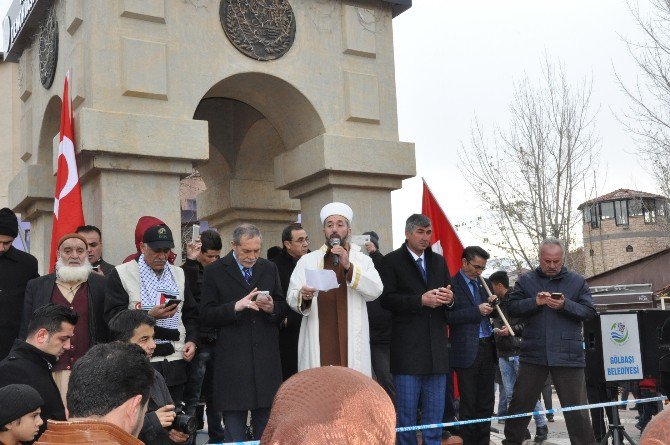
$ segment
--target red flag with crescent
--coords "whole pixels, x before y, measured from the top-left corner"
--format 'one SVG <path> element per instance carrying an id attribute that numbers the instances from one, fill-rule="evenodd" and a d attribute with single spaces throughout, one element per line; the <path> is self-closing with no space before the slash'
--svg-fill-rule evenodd
<path id="1" fill-rule="evenodd" d="M 450 274 L 455 274 L 461 267 L 461 258 L 464 248 L 455 230 L 449 221 L 424 179 L 423 182 L 422 207 L 422 213 L 430 218 L 432 224 L 431 247 L 433 251 L 444 256 Z M 458 399 L 459 395 L 458 381 L 455 372 L 453 376 L 454 397 Z"/>
<path id="2" fill-rule="evenodd" d="M 65 78 L 63 93 L 58 152 L 58 161 L 54 208 L 49 270 L 53 271 L 57 256 L 57 243 L 63 235 L 74 232 L 76 228 L 84 224 L 80 183 L 78 173 L 74 141 L 74 126 L 69 89 L 70 76 L 69 69 Z"/>

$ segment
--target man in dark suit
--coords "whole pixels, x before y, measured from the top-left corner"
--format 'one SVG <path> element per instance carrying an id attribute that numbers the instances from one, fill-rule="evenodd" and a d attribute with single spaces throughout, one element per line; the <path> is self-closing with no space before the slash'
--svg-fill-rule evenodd
<path id="1" fill-rule="evenodd" d="M 26 284 L 29 280 L 39 277 L 37 260 L 34 256 L 19 250 L 12 246 L 13 241 L 18 235 L 18 223 L 16 215 L 8 208 L 1 208 L 0 213 L 0 304 L 2 308 L 0 315 L 0 359 L 4 358 L 9 352 L 15 339 L 18 338 L 22 314 Z"/>
<path id="2" fill-rule="evenodd" d="M 244 441 L 247 415 L 251 410 L 252 426 L 255 439 L 260 439 L 267 423 L 274 396 L 282 382 L 281 367 L 278 340 L 278 326 L 287 313 L 284 296 L 276 266 L 267 260 L 259 258 L 261 249 L 261 234 L 258 228 L 250 224 L 242 224 L 233 231 L 232 252 L 205 268 L 201 299 L 201 320 L 204 325 L 218 328 L 214 373 L 214 409 L 223 413 L 226 441 Z"/>
<path id="3" fill-rule="evenodd" d="M 282 233 L 282 242 L 283 246 L 279 254 L 270 260 L 277 266 L 284 295 L 286 295 L 289 286 L 291 275 L 299 259 L 309 251 L 309 239 L 306 232 L 300 224 L 294 223 L 285 227 Z M 303 316 L 297 312 L 288 310 L 284 321 L 280 324 L 279 341 L 283 380 L 286 380 L 298 372 L 298 345 L 300 329 Z"/>
<path id="4" fill-rule="evenodd" d="M 449 371 L 447 351 L 447 338 L 445 330 L 448 313 L 453 304 L 454 298 L 450 284 L 450 276 L 444 257 L 430 250 L 431 222 L 425 215 L 415 214 L 407 218 L 405 231 L 406 241 L 400 248 L 386 255 L 383 260 L 382 274 L 384 289 L 381 299 L 382 307 L 392 312 L 391 367 L 396 390 L 397 423 L 398 427 L 416 425 L 419 400 L 421 396 L 421 424 L 441 423 L 444 408 L 446 376 Z M 439 429 L 423 430 L 423 444 L 436 445 L 441 443 L 441 433 Z M 417 444 L 415 432 L 398 433 L 399 445 Z"/>
<path id="5" fill-rule="evenodd" d="M 486 266 L 489 254 L 479 246 L 468 246 L 463 251 L 461 268 L 452 278 L 454 297 L 454 307 L 447 315 L 450 328 L 450 341 L 449 358 L 452 367 L 456 370 L 460 395 L 459 420 L 467 420 L 490 417 L 494 407 L 494 387 L 496 354 L 492 328 L 489 317 L 493 308 L 489 303 L 486 291 L 481 286 L 480 277 Z M 490 441 L 490 422 L 462 426 L 461 433 L 464 445 L 488 445 Z"/>

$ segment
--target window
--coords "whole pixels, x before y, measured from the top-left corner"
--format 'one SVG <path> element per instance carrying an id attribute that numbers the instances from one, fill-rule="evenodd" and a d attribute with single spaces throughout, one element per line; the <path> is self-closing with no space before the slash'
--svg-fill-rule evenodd
<path id="1" fill-rule="evenodd" d="M 667 202 L 663 200 L 656 200 L 656 207 L 657 213 L 659 217 L 668 217 L 668 213 Z"/>
<path id="2" fill-rule="evenodd" d="M 604 202 L 600 204 L 601 220 L 605 220 L 614 218 L 615 215 L 614 210 L 614 202 L 610 201 L 606 202 Z"/>
<path id="3" fill-rule="evenodd" d="M 628 216 L 627 201 L 623 200 L 615 201 L 614 202 L 615 216 L 616 226 L 628 226 Z"/>
<path id="4" fill-rule="evenodd" d="M 642 206 L 642 201 L 639 199 L 633 199 L 628 201 L 628 215 L 632 217 L 637 216 L 641 216 L 643 215 Z"/>
<path id="5" fill-rule="evenodd" d="M 586 206 L 583 210 L 583 221 L 585 224 L 591 222 L 591 208 L 590 206 Z"/>
<path id="6" fill-rule="evenodd" d="M 599 208 L 598 203 L 594 205 L 590 206 L 589 210 L 591 215 L 590 214 L 591 227 L 594 228 L 598 228 L 599 226 Z"/>
<path id="7" fill-rule="evenodd" d="M 644 222 L 648 224 L 656 222 L 656 214 L 657 216 L 656 207 L 656 200 L 645 199 L 643 202 L 643 206 Z"/>

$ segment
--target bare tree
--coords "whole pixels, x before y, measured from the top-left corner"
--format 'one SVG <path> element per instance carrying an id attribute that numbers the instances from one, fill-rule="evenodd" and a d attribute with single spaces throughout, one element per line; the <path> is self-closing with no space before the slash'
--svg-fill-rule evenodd
<path id="1" fill-rule="evenodd" d="M 630 108 L 625 114 L 624 123 L 639 141 L 637 148 L 645 163 L 645 167 L 652 173 L 661 193 L 666 196 L 670 196 L 670 0 L 649 0 L 650 14 L 643 14 L 638 7 L 629 4 L 629 8 L 644 36 L 644 41 L 639 43 L 627 41 L 629 51 L 640 73 L 640 77 L 631 85 L 625 83 L 619 74 L 615 72 L 621 88 L 630 101 Z"/>
<path id="2" fill-rule="evenodd" d="M 535 86 L 527 77 L 515 85 L 514 98 L 510 105 L 510 121 L 508 130 L 496 129 L 492 142 L 487 139 L 481 127 L 476 121 L 472 129 L 470 143 L 461 148 L 460 157 L 466 172 L 466 178 L 488 211 L 488 216 L 478 224 L 480 232 L 488 236 L 487 241 L 506 251 L 519 267 L 534 267 L 537 263 L 537 250 L 540 242 L 549 235 L 564 240 L 568 249 L 574 244 L 574 231 L 581 219 L 576 209 L 576 192 L 582 190 L 589 172 L 595 167 L 597 155 L 597 139 L 594 133 L 594 113 L 590 111 L 591 88 L 589 81 L 574 89 L 568 82 L 562 67 L 557 69 L 545 58 L 541 82 Z"/>

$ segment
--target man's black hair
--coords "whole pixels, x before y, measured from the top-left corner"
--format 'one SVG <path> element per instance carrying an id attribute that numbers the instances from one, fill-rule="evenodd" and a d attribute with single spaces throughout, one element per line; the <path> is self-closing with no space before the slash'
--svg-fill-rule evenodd
<path id="1" fill-rule="evenodd" d="M 489 281 L 494 284 L 499 283 L 503 285 L 506 289 L 509 289 L 510 285 L 509 284 L 509 277 L 506 271 L 496 271 L 489 276 Z"/>
<path id="2" fill-rule="evenodd" d="M 27 333 L 27 337 L 32 337 L 39 329 L 46 329 L 49 334 L 54 334 L 62 331 L 62 323 L 65 322 L 76 326 L 79 316 L 74 310 L 64 306 L 49 303 L 40 307 L 33 312 L 31 319 L 28 325 Z"/>
<path id="3" fill-rule="evenodd" d="M 475 257 L 479 257 L 487 261 L 490 257 L 490 254 L 482 248 L 478 246 L 469 246 L 464 249 L 461 258 L 471 262 Z"/>
<path id="4" fill-rule="evenodd" d="M 75 232 L 79 234 L 84 233 L 96 232 L 99 236 L 100 240 L 102 240 L 101 230 L 97 227 L 92 225 L 84 225 L 78 227 Z"/>
<path id="5" fill-rule="evenodd" d="M 201 247 L 201 251 L 204 253 L 211 250 L 215 250 L 219 251 L 222 250 L 222 241 L 220 236 L 218 232 L 214 230 L 210 229 L 205 231 L 200 234 Z"/>
<path id="6" fill-rule="evenodd" d="M 142 395 L 142 407 L 148 402 L 152 383 L 154 378 L 154 371 L 144 351 L 137 345 L 119 342 L 94 345 L 85 355 L 78 359 L 74 366 L 70 377 L 67 395 L 67 401 L 70 417 L 83 418 L 106 415 L 130 399 L 138 395 Z"/>
<path id="7" fill-rule="evenodd" d="M 289 242 L 293 240 L 292 232 L 295 231 L 300 230 L 304 230 L 301 224 L 299 223 L 292 223 L 285 227 L 282 232 L 282 236 L 281 238 L 282 242 L 282 246 L 285 241 L 289 241 Z"/>
<path id="8" fill-rule="evenodd" d="M 134 310 L 125 310 L 120 312 L 111 319 L 108 324 L 110 331 L 110 339 L 113 341 L 129 342 L 134 335 L 134 331 L 142 325 L 147 325 L 153 328 L 156 324 L 156 320 L 144 311 L 136 309 Z"/>

